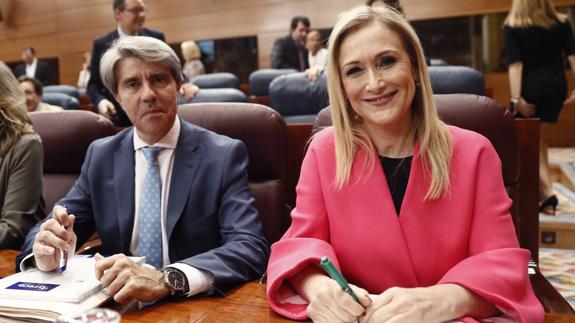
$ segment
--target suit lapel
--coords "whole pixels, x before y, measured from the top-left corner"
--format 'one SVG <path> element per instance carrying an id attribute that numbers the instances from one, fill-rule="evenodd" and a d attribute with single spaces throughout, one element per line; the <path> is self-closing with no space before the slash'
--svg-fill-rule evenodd
<path id="1" fill-rule="evenodd" d="M 200 138 L 193 126 L 182 120 L 181 121 L 181 130 L 176 148 L 174 154 L 174 159 L 169 191 L 168 204 L 166 219 L 166 231 L 169 242 L 175 225 L 181 216 L 184 208 L 188 200 L 188 195 L 192 192 L 191 188 L 201 159 L 201 147 L 199 143 Z"/>
<path id="2" fill-rule="evenodd" d="M 118 238 L 121 240 L 121 250 L 129 250 L 130 243 L 132 235 L 134 219 L 135 189 L 134 185 L 135 171 L 135 165 L 133 139 L 133 127 L 128 132 L 115 152 L 114 157 L 114 178 L 115 196 L 117 208 L 118 222 L 120 234 Z"/>

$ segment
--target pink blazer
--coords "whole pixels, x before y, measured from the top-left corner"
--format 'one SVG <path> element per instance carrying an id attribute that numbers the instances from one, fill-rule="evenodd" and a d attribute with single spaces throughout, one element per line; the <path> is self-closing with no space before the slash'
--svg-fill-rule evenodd
<path id="1" fill-rule="evenodd" d="M 359 150 L 356 156 L 348 185 L 339 191 L 334 188 L 336 165 L 333 129 L 329 128 L 315 136 L 304 159 L 297 189 L 297 202 L 292 214 L 292 225 L 280 241 L 273 245 L 268 267 L 267 297 L 271 308 L 281 314 L 294 319 L 305 319 L 307 303 L 292 290 L 286 279 L 311 264 L 318 264 L 321 257 L 327 255 L 338 267 L 349 282 L 366 289 L 373 294 L 379 294 L 391 287 L 422 287 L 445 283 L 456 283 L 492 302 L 504 313 L 500 319 L 525 322 L 544 322 L 543 308 L 534 295 L 527 272 L 529 252 L 519 248 L 509 210 L 511 203 L 503 184 L 500 159 L 488 140 L 477 133 L 450 126 L 453 144 L 449 194 L 439 200 L 425 201 L 424 197 L 429 187 L 429 178 L 424 171 L 422 161 L 418 153 L 419 145 L 415 144 L 409 180 L 399 217 L 396 213 L 383 170 L 376 158 L 373 170 L 361 166 L 368 157 L 367 151 Z M 471 318 L 464 318 L 465 322 L 476 322 Z"/>

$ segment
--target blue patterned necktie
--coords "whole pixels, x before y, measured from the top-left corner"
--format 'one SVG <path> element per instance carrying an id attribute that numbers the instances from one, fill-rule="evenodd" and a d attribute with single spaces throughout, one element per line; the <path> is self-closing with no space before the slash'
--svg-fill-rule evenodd
<path id="1" fill-rule="evenodd" d="M 138 228 L 138 235 L 139 239 L 138 244 L 139 254 L 146 257 L 147 263 L 157 268 L 161 268 L 163 263 L 162 240 L 161 217 L 161 180 L 157 160 L 158 153 L 165 148 L 161 147 L 145 147 L 141 149 L 147 161 L 147 172 L 144 180 L 142 193 L 140 198 Z"/>

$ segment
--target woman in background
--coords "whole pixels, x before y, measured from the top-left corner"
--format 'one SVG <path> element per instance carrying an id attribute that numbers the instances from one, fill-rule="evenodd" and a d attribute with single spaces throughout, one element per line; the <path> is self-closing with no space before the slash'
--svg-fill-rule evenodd
<path id="1" fill-rule="evenodd" d="M 91 58 L 91 52 L 85 52 L 83 55 L 83 62 L 81 71 L 80 71 L 77 83 L 77 87 L 80 89 L 85 91 L 89 81 L 91 74 L 90 70 Z"/>
<path id="2" fill-rule="evenodd" d="M 308 60 L 310 68 L 306 69 L 305 72 L 309 80 L 315 81 L 319 75 L 325 68 L 327 61 L 327 49 L 324 48 L 320 32 L 316 30 L 311 30 L 306 36 L 306 41 L 305 45 L 308 51 Z"/>
<path id="3" fill-rule="evenodd" d="M 19 87 L 19 84 L 8 67 L 0 61 L 0 209 L 0 249 L 19 249 L 30 229 L 40 220 L 44 218 L 45 214 L 43 209 L 42 188 L 43 160 L 43 147 L 39 136 L 33 131 L 31 122 L 26 112 L 25 98 Z"/>
<path id="4" fill-rule="evenodd" d="M 505 20 L 503 29 L 506 45 L 506 56 L 509 63 L 508 72 L 510 85 L 511 99 L 510 107 L 511 111 L 525 117 L 538 117 L 542 124 L 540 133 L 543 134 L 546 126 L 557 121 L 560 112 L 563 105 L 575 99 L 575 92 L 571 92 L 566 101 L 567 85 L 565 75 L 565 57 L 566 55 L 575 74 L 575 45 L 572 28 L 566 16 L 556 12 L 549 0 L 513 0 L 511 11 Z M 549 177 L 548 160 L 548 148 L 545 140 L 540 140 L 540 212 L 554 214 L 559 201 L 553 192 Z"/>
<path id="5" fill-rule="evenodd" d="M 194 77 L 198 75 L 205 74 L 204 66 L 200 59 L 201 59 L 201 52 L 197 44 L 193 40 L 189 40 L 181 43 L 181 48 L 182 54 L 185 60 L 182 73 L 186 76 L 189 81 Z"/>
<path id="6" fill-rule="evenodd" d="M 316 134 L 310 144 L 303 162 L 297 190 L 296 206 L 292 213 L 292 224 L 282 239 L 273 245 L 268 267 L 267 297 L 272 309 L 293 319 L 311 318 L 315 322 L 439 322 L 457 320 L 469 322 L 492 317 L 497 322 L 543 322 L 543 308 L 533 293 L 527 271 L 529 252 L 519 248 L 509 209 L 512 205 L 503 183 L 500 160 L 492 145 L 485 137 L 473 132 L 444 124 L 437 115 L 422 47 L 410 24 L 396 10 L 363 6 L 343 14 L 335 26 L 329 40 L 327 75 L 333 126 Z M 341 271 L 359 297 L 357 302 L 317 266 L 322 256 L 328 256 Z"/>

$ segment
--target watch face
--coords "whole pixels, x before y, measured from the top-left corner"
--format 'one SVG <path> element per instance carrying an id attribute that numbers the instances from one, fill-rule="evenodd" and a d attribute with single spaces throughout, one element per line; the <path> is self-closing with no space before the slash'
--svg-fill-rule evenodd
<path id="1" fill-rule="evenodd" d="M 183 291 L 185 287 L 185 283 L 183 275 L 182 275 L 178 272 L 174 270 L 168 272 L 168 281 L 171 286 L 176 290 L 181 291 Z"/>

